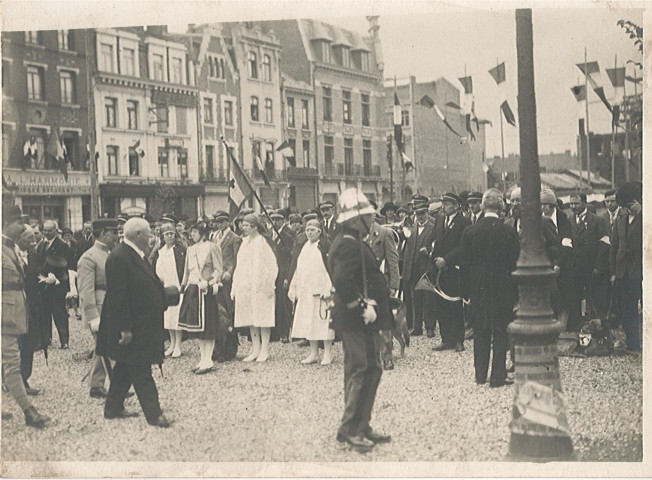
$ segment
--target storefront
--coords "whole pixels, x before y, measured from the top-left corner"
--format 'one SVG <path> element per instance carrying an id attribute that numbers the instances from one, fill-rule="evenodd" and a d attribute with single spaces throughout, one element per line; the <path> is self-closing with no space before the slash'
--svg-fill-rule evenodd
<path id="1" fill-rule="evenodd" d="M 14 197 L 14 203 L 20 205 L 24 213 L 36 220 L 41 224 L 46 220 L 52 219 L 57 221 L 59 227 L 67 227 L 77 230 L 81 229 L 84 221 L 90 220 L 90 178 L 88 172 L 79 172 L 69 171 L 67 181 L 60 172 L 24 170 L 13 168 L 3 168 L 4 179 Z"/>
<path id="2" fill-rule="evenodd" d="M 143 184 L 109 184 L 100 185 L 102 212 L 113 218 L 122 212 L 127 213 L 139 211 L 144 211 L 154 219 L 160 218 L 163 213 L 173 213 L 180 217 L 197 218 L 199 198 L 205 193 L 203 185 L 189 184 L 184 185 L 143 183 Z"/>

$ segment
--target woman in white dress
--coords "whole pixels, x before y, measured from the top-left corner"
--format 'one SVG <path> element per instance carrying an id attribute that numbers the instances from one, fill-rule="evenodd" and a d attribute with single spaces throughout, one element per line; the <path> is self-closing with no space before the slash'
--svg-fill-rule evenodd
<path id="1" fill-rule="evenodd" d="M 196 367 L 190 370 L 195 374 L 200 375 L 210 372 L 213 368 L 212 355 L 216 339 L 219 335 L 219 316 L 217 298 L 218 284 L 222 275 L 222 256 L 220 247 L 216 244 L 207 240 L 209 229 L 205 221 L 198 221 L 191 229 L 190 233 L 193 243 L 187 250 L 184 276 L 181 285 L 184 297 L 180 310 L 179 327 L 188 332 L 188 338 L 195 338 L 199 340 L 200 360 Z"/>
<path id="2" fill-rule="evenodd" d="M 178 239 L 175 227 L 173 223 L 165 223 L 159 228 L 163 238 L 163 245 L 153 253 L 152 265 L 157 274 L 166 287 L 173 286 L 180 287 L 184 272 L 186 253 L 186 248 Z M 171 356 L 174 358 L 181 356 L 182 331 L 179 329 L 178 325 L 180 306 L 169 306 L 164 314 L 164 327 L 169 331 L 170 339 L 170 346 L 165 352 L 165 356 Z"/>
<path id="3" fill-rule="evenodd" d="M 268 348 L 271 328 L 275 326 L 275 283 L 278 272 L 278 267 L 274 251 L 266 235 L 266 229 L 259 216 L 254 214 L 247 214 L 241 222 L 241 227 L 244 237 L 238 253 L 236 265 L 233 276 L 231 295 L 235 302 L 234 323 L 234 328 L 249 327 L 252 341 L 252 352 L 242 360 L 248 362 L 255 360 L 262 363 L 267 360 L 269 355 Z"/>
<path id="4" fill-rule="evenodd" d="M 331 349 L 334 337 L 334 331 L 329 328 L 330 315 L 326 307 L 328 300 L 331 295 L 332 284 L 326 265 L 326 251 L 321 241 L 322 226 L 319 221 L 314 219 L 307 222 L 305 230 L 307 241 L 294 252 L 298 255 L 295 269 L 289 285 L 288 296 L 291 301 L 296 303 L 292 333 L 292 338 L 306 338 L 310 344 L 310 355 L 300 362 L 304 364 L 310 364 L 319 362 L 318 342 L 322 340 L 324 344 L 324 354 L 321 364 L 326 366 L 332 362 Z"/>

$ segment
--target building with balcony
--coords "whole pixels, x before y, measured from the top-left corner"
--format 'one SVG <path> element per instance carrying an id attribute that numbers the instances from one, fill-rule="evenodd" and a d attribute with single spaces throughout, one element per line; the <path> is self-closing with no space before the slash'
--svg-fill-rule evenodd
<path id="1" fill-rule="evenodd" d="M 61 226 L 79 229 L 84 221 L 90 219 L 90 182 L 87 151 L 88 123 L 86 65 L 87 30 L 53 30 L 47 31 L 2 32 L 2 94 L 3 98 L 2 141 L 3 191 L 12 202 L 22 206 L 23 212 L 40 222 L 53 218 Z M 48 151 L 57 153 L 56 139 L 59 139 L 66 163 L 67 179 L 62 172 L 61 166 Z"/>
<path id="2" fill-rule="evenodd" d="M 167 34 L 166 27 L 98 29 L 95 35 L 95 59 L 94 92 L 97 163 L 98 180 L 101 197 L 101 211 L 112 217 L 121 212 L 147 212 L 154 218 L 168 211 L 197 218 L 204 187 L 199 181 L 199 166 L 198 113 L 199 93 L 195 83 L 195 66 L 189 58 L 186 45 Z"/>
<path id="3" fill-rule="evenodd" d="M 205 191 L 202 201 L 201 211 L 207 214 L 212 214 L 218 210 L 228 210 L 229 187 L 228 182 L 230 165 L 226 147 L 222 141 L 221 137 L 232 147 L 236 157 L 240 157 L 239 141 L 241 116 L 238 85 L 239 79 L 227 44 L 224 38 L 221 24 L 189 25 L 187 33 L 176 37 L 186 43 L 189 56 L 194 63 L 196 70 L 196 84 L 199 90 L 199 134 L 201 145 L 199 153 L 200 182 L 204 185 Z"/>
<path id="4" fill-rule="evenodd" d="M 389 195 L 389 173 L 387 168 L 384 112 L 383 67 L 377 21 L 377 17 L 369 17 L 371 36 L 366 36 L 315 20 L 289 20 L 261 22 L 275 31 L 283 50 L 282 71 L 287 77 L 310 86 L 314 94 L 314 110 L 312 119 L 316 144 L 314 163 L 318 170 L 319 180 L 317 188 L 318 200 L 336 200 L 339 193 L 349 186 L 356 186 L 371 198 L 381 201 Z"/>
<path id="5" fill-rule="evenodd" d="M 460 105 L 460 90 L 444 78 L 426 82 L 417 82 L 415 77 L 395 80 L 385 79 L 385 103 L 384 110 L 387 137 L 394 132 L 393 120 L 394 92 L 396 92 L 401 103 L 403 140 L 406 154 L 413 162 L 415 168 L 403 177 L 395 143 L 392 144 L 394 164 L 395 197 L 404 201 L 408 201 L 413 193 L 420 193 L 427 196 L 435 197 L 449 191 L 479 190 L 483 192 L 486 187 L 486 175 L 483 169 L 486 154 L 485 139 L 486 121 L 471 122 L 475 140 L 470 140 L 466 127 L 465 116 L 459 109 L 450 105 Z M 462 141 L 446 127 L 433 109 L 420 105 L 419 100 L 425 95 L 429 96 L 443 113 L 456 132 L 467 139 Z"/>

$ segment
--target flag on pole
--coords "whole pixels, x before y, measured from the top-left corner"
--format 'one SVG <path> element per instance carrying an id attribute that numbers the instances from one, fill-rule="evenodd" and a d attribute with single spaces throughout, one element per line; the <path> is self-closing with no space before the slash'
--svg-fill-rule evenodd
<path id="1" fill-rule="evenodd" d="M 599 66 L 598 62 L 588 62 L 586 65 L 586 73 L 585 70 L 585 63 L 580 63 L 576 64 L 580 71 L 586 75 L 589 83 L 600 99 L 610 112 L 612 111 L 612 107 L 606 97 L 602 83 Z"/>
<path id="2" fill-rule="evenodd" d="M 266 186 L 271 188 L 271 185 L 266 174 L 265 170 L 259 155 L 257 154 L 255 150 L 253 151 L 254 161 L 255 165 L 258 171 L 261 175 Z"/>
<path id="3" fill-rule="evenodd" d="M 489 69 L 489 74 L 493 77 L 497 85 L 499 85 L 504 82 L 505 82 L 506 78 L 505 62 L 503 62 L 498 65 L 490 70 Z"/>
<path id="4" fill-rule="evenodd" d="M 504 116 L 506 121 L 512 126 L 516 126 L 516 123 L 515 116 L 508 103 L 506 99 L 501 105 L 501 110 Z"/>
<path id="5" fill-rule="evenodd" d="M 229 191 L 230 213 L 233 218 L 239 211 L 243 203 L 253 196 L 253 190 L 250 183 L 245 174 L 233 155 L 231 148 L 227 146 L 227 153 L 231 161 L 231 167 L 229 170 Z"/>
<path id="6" fill-rule="evenodd" d="M 295 154 L 289 142 L 285 139 L 279 146 L 276 151 L 282 154 L 286 158 L 288 162 L 292 167 L 296 167 Z"/>
<path id="7" fill-rule="evenodd" d="M 441 110 L 437 106 L 433 100 L 427 95 L 425 95 L 419 100 L 418 104 L 425 107 L 434 109 L 435 113 L 451 132 L 457 136 L 457 137 L 461 138 L 461 137 L 450 124 Z"/>
<path id="8" fill-rule="evenodd" d="M 58 133 L 56 128 L 53 128 L 46 149 L 46 153 L 53 157 L 61 173 L 63 174 L 66 181 L 68 180 L 67 164 L 66 155 L 67 154 L 65 146 L 59 137 Z"/>
<path id="9" fill-rule="evenodd" d="M 607 74 L 611 82 L 613 87 L 624 87 L 626 72 L 625 67 L 619 67 L 621 68 L 606 69 Z"/>
<path id="10" fill-rule="evenodd" d="M 141 144 L 140 140 L 137 140 L 135 144 L 131 147 L 139 156 L 139 157 L 143 158 L 145 155 L 145 153 L 142 147 L 141 148 Z"/>
<path id="11" fill-rule="evenodd" d="M 577 85 L 570 88 L 579 106 L 579 111 L 578 116 L 579 120 L 578 124 L 579 132 L 580 137 L 585 135 L 584 118 L 583 118 L 585 111 L 582 102 L 586 101 L 586 90 L 585 85 Z"/>
<path id="12" fill-rule="evenodd" d="M 458 78 L 458 79 L 463 86 L 466 94 L 468 95 L 473 94 L 473 88 L 472 77 L 470 76 L 464 76 L 466 77 L 462 77 Z"/>
<path id="13" fill-rule="evenodd" d="M 458 110 L 460 110 L 462 109 L 461 106 L 456 103 L 452 101 L 450 101 L 445 104 L 445 105 L 449 107 L 454 108 Z"/>
<path id="14" fill-rule="evenodd" d="M 23 148 L 23 154 L 22 169 L 25 170 L 32 165 L 32 160 L 37 160 L 38 153 L 37 144 L 32 137 L 26 141 Z M 8 162 L 7 158 L 4 162 Z"/>
<path id="15" fill-rule="evenodd" d="M 466 129 L 469 134 L 469 137 L 471 141 L 475 141 L 476 139 L 475 135 L 472 130 L 471 123 L 471 115 L 470 113 L 465 116 Z"/>
<path id="16" fill-rule="evenodd" d="M 402 136 L 402 113 L 400 101 L 397 93 L 395 89 L 394 94 L 393 121 L 394 127 L 394 136 L 397 147 L 399 151 L 404 168 L 408 171 L 414 168 L 412 163 L 408 156 L 405 154 Z"/>

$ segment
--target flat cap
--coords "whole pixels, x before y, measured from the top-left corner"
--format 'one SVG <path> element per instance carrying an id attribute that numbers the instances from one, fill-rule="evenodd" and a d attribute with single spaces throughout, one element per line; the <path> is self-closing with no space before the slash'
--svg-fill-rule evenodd
<path id="1" fill-rule="evenodd" d="M 328 200 L 320 203 L 318 206 L 319 209 L 330 208 L 334 208 L 335 206 L 333 202 L 329 200 Z"/>
<path id="2" fill-rule="evenodd" d="M 412 197 L 412 203 L 416 205 L 416 204 L 421 203 L 428 203 L 428 199 L 426 196 L 419 194 L 414 194 Z"/>
<path id="3" fill-rule="evenodd" d="M 271 219 L 285 219 L 284 211 L 283 211 L 280 209 L 278 210 L 271 211 L 269 215 Z"/>
<path id="4" fill-rule="evenodd" d="M 218 221 L 223 220 L 229 220 L 230 216 L 228 212 L 221 210 L 217 210 L 213 215 L 213 219 Z"/>
<path id="5" fill-rule="evenodd" d="M 111 218 L 100 218 L 92 222 L 92 226 L 93 230 L 118 230 L 118 220 Z"/>
<path id="6" fill-rule="evenodd" d="M 463 204 L 462 203 L 462 200 L 458 194 L 451 192 L 446 192 L 442 197 L 442 202 L 445 201 L 455 202 L 459 205 Z"/>
<path id="7" fill-rule="evenodd" d="M 169 222 L 175 224 L 175 226 L 178 222 L 178 218 L 172 213 L 164 213 L 161 218 L 161 221 L 165 222 Z"/>
<path id="8" fill-rule="evenodd" d="M 477 201 L 482 201 L 482 193 L 477 191 L 472 191 L 467 194 L 466 202 L 474 200 Z"/>
<path id="9" fill-rule="evenodd" d="M 126 223 L 129 218 L 129 216 L 125 213 L 121 213 L 116 217 L 117 222 L 122 224 Z"/>

